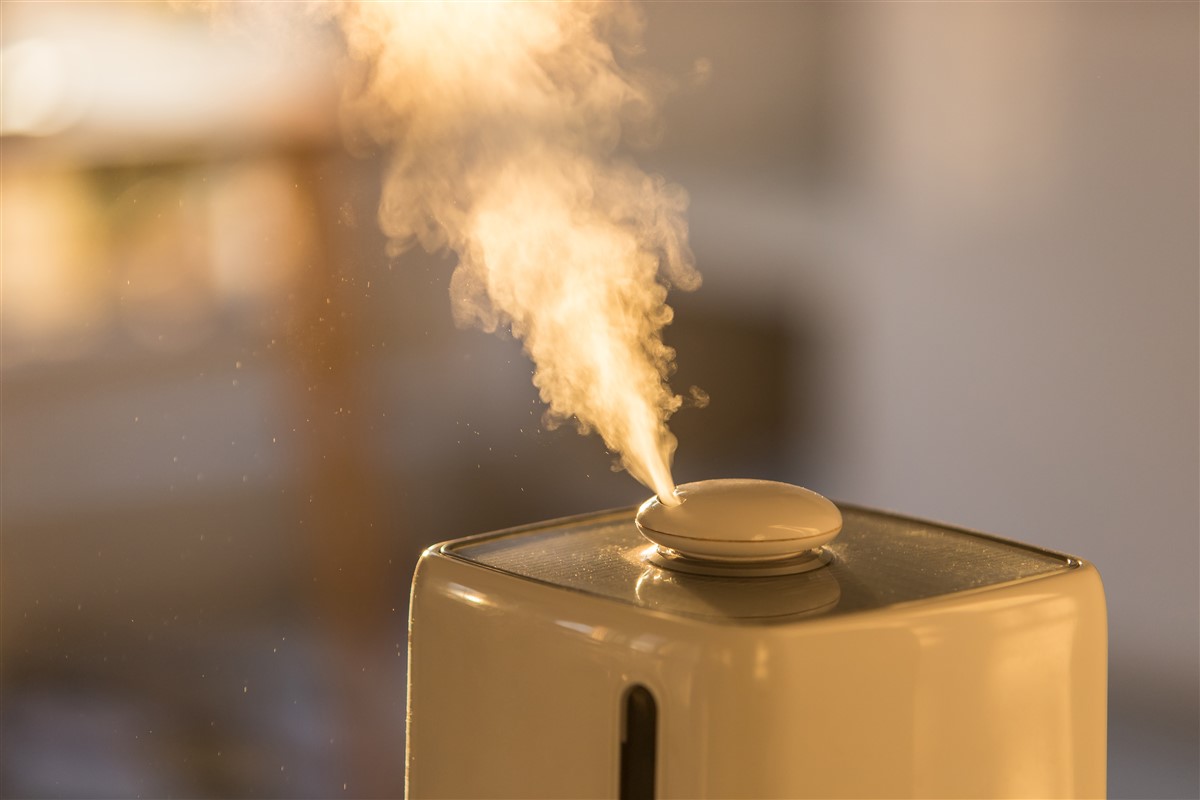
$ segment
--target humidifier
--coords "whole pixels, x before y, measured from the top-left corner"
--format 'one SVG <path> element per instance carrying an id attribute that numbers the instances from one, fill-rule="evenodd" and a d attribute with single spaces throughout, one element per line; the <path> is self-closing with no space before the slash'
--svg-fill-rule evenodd
<path id="1" fill-rule="evenodd" d="M 1077 558 L 984 534 L 853 506 L 840 507 L 800 487 L 767 481 L 719 480 L 682 485 L 666 503 L 654 497 L 640 508 L 592 514 L 447 542 L 424 552 L 413 580 L 410 627 L 406 790 L 411 798 L 631 798 L 1098 797 L 1105 792 L 1106 718 L 1106 616 L 1100 577 L 1093 566 Z"/>

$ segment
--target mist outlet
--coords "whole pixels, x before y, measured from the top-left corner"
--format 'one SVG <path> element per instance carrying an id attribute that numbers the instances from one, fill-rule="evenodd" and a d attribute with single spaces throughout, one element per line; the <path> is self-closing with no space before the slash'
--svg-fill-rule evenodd
<path id="1" fill-rule="evenodd" d="M 639 532 L 657 546 L 649 560 L 659 567 L 705 575 L 770 576 L 796 573 L 818 568 L 832 558 L 824 546 L 835 538 L 842 529 L 842 514 L 830 500 L 811 490 L 780 482 L 749 479 L 719 479 L 683 484 L 675 489 L 676 505 L 667 505 L 654 496 L 643 504 L 635 517 Z"/>

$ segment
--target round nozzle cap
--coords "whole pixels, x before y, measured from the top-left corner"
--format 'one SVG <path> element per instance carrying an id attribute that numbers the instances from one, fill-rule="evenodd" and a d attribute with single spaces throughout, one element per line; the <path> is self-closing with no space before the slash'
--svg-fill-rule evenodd
<path id="1" fill-rule="evenodd" d="M 746 479 L 719 479 L 679 485 L 674 492 L 680 504 L 667 507 L 655 496 L 643 504 L 637 513 L 636 523 L 640 533 L 655 544 L 687 559 L 741 563 L 775 561 L 796 558 L 829 542 L 842 530 L 842 516 L 837 507 L 825 497 L 804 488 L 774 481 Z"/>

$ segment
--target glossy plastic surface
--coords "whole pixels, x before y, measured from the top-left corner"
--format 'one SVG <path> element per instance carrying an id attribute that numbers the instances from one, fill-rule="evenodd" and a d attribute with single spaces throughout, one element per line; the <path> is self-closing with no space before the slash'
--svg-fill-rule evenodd
<path id="1" fill-rule="evenodd" d="M 845 505 L 843 532 L 825 548 L 831 563 L 808 573 L 749 578 L 691 575 L 654 564 L 655 547 L 638 534 L 629 510 L 596 514 L 473 537 L 441 546 L 443 553 L 529 579 L 664 613 L 698 617 L 722 624 L 772 624 L 787 616 L 789 608 L 806 615 L 818 604 L 825 614 L 842 616 L 1072 569 L 1075 563 L 1070 557 L 946 526 Z M 833 594 L 837 603 L 817 602 Z"/>
<path id="2" fill-rule="evenodd" d="M 410 632 L 408 788 L 410 797 L 616 797 L 619 790 L 623 702 L 631 685 L 647 686 L 657 703 L 657 798 L 772 797 L 1100 797 L 1105 789 L 1106 631 L 1103 593 L 1097 571 L 1086 563 L 983 536 L 975 549 L 970 534 L 859 509 L 847 517 L 848 550 L 829 567 L 788 578 L 798 605 L 771 619 L 740 616 L 770 608 L 770 599 L 740 594 L 736 582 L 720 581 L 718 591 L 672 574 L 602 565 L 589 574 L 564 555 L 585 541 L 575 533 L 589 525 L 612 536 L 636 537 L 630 511 L 471 540 L 426 551 L 414 580 Z M 952 559 L 931 567 L 925 579 L 895 555 L 930 543 L 961 554 L 959 568 L 976 574 L 966 582 L 937 574 L 957 567 Z M 545 559 L 518 574 L 496 565 L 508 557 L 514 565 L 538 553 Z M 667 584 L 617 587 L 627 575 Z M 922 581 L 942 587 L 917 599 Z M 868 574 L 881 586 L 856 585 Z M 829 578 L 837 578 L 838 597 L 829 592 Z M 886 585 L 890 573 L 902 586 Z"/>
<path id="3" fill-rule="evenodd" d="M 842 528 L 842 517 L 837 507 L 823 496 L 798 486 L 772 481 L 745 479 L 719 479 L 679 485 L 674 493 L 680 504 L 667 507 L 655 496 L 641 506 L 637 515 L 637 526 L 645 537 L 658 545 L 691 558 L 730 561 L 788 559 L 822 546 L 832 540 Z"/>

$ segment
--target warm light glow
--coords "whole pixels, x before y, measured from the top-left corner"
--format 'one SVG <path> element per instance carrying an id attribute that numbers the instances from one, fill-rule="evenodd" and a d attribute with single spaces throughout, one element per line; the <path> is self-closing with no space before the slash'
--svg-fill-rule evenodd
<path id="1" fill-rule="evenodd" d="M 0 239 L 0 262 L 3 266 L 4 367 L 9 368 L 27 361 L 76 357 L 96 346 L 95 337 L 88 335 L 92 328 L 103 324 L 111 313 L 106 272 L 97 262 L 108 241 L 108 230 L 94 203 L 87 182 L 71 171 L 45 171 L 35 174 L 10 169 L 0 193 L 0 216 L 3 220 L 3 235 Z"/>
<path id="2" fill-rule="evenodd" d="M 676 443 L 665 422 L 682 402 L 665 383 L 675 353 L 660 338 L 673 313 L 665 303 L 667 284 L 693 289 L 699 282 L 686 241 L 685 192 L 613 155 L 622 137 L 651 120 L 654 99 L 645 82 L 618 64 L 611 42 L 618 39 L 632 45 L 641 28 L 635 7 L 622 3 L 360 3 L 340 5 L 340 17 L 351 54 L 365 69 L 359 91 L 347 100 L 355 124 L 393 149 L 379 217 L 397 252 L 417 241 L 429 250 L 452 249 L 460 258 L 450 286 L 456 320 L 490 330 L 509 326 L 536 364 L 534 380 L 553 420 L 576 419 L 582 432 L 597 431 L 633 476 L 652 488 L 665 503 L 674 503 L 670 464 Z"/>
<path id="3" fill-rule="evenodd" d="M 60 45 L 52 41 L 41 39 L 27 39 L 4 46 L 0 51 L 0 84 L 4 100 L 0 107 L 0 135 L 16 134 L 46 136 L 59 132 L 74 122 L 83 111 L 82 102 L 71 85 L 70 75 L 72 71 L 70 54 Z"/>

